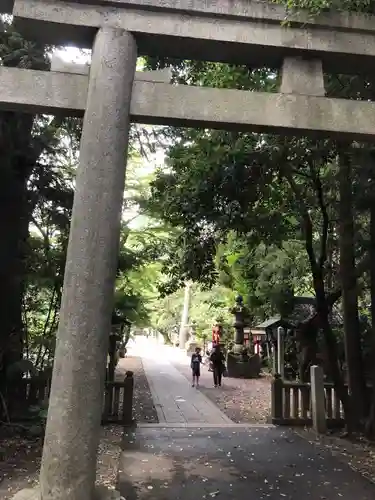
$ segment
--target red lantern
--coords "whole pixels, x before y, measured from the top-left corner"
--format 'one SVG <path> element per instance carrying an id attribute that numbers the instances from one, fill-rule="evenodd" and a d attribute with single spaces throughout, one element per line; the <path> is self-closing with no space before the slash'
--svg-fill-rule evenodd
<path id="1" fill-rule="evenodd" d="M 218 344 L 220 343 L 221 335 L 221 327 L 217 325 L 216 324 L 213 328 L 212 333 L 212 342 L 217 345 Z"/>

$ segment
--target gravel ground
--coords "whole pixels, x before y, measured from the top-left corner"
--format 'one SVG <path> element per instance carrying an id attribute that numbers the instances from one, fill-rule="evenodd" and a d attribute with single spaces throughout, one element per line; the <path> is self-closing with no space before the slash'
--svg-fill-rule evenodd
<path id="1" fill-rule="evenodd" d="M 223 378 L 223 383 L 221 388 L 214 388 L 212 374 L 206 366 L 202 366 L 201 370 L 200 391 L 204 394 L 212 401 L 230 418 L 237 423 L 267 423 L 270 415 L 271 393 L 270 378 L 266 377 L 251 380 L 228 378 Z M 190 382 L 191 376 L 191 372 L 188 357 L 186 363 L 175 363 L 174 365 Z"/>
<path id="2" fill-rule="evenodd" d="M 0 500 L 10 500 L 16 492 L 24 488 L 32 487 L 37 485 L 43 443 L 42 439 L 29 440 L 14 436 L 1 434 L 0 439 Z M 119 361 L 116 375 L 119 380 L 123 379 L 127 370 L 133 371 L 135 380 L 134 395 L 134 416 L 138 422 L 149 423 L 158 423 L 157 414 L 152 399 L 147 379 L 144 372 L 141 359 L 137 357 L 128 357 Z M 109 425 L 101 429 L 101 438 L 99 447 L 97 467 L 97 484 L 102 484 L 108 487 L 114 487 L 116 482 L 123 430 L 121 426 Z"/>
<path id="3" fill-rule="evenodd" d="M 140 357 L 132 356 L 128 356 L 120 360 L 117 367 L 117 379 L 122 380 L 125 376 L 125 372 L 129 370 L 134 372 L 134 385 L 133 408 L 133 413 L 134 417 L 138 423 L 158 423 L 157 413 L 153 401 L 148 382 L 143 367 L 142 361 Z"/>
<path id="4" fill-rule="evenodd" d="M 24 488 L 28 488 L 38 485 L 38 480 L 41 457 L 43 443 L 42 439 L 31 440 L 21 439 L 17 437 L 1 440 L 1 449 L 6 455 L 1 456 L 0 475 L 0 496 L 1 500 L 10 500 L 16 492 Z M 101 429 L 101 438 L 99 447 L 97 467 L 97 484 L 102 484 L 108 486 L 115 486 L 117 477 L 119 457 L 121 451 L 122 427 L 113 425 Z"/>
<path id="5" fill-rule="evenodd" d="M 4 435 L 4 429 L 0 437 L 0 498 L 3 500 L 9 500 L 19 490 L 23 488 L 31 487 L 36 484 L 40 465 L 41 450 L 43 445 L 42 439 L 26 439 L 16 435 Z"/>
<path id="6" fill-rule="evenodd" d="M 330 452 L 342 462 L 348 465 L 354 470 L 359 472 L 371 482 L 375 483 L 375 443 L 371 443 L 364 439 L 351 440 L 347 438 L 340 437 L 340 433 L 333 433 L 325 435 L 318 435 L 309 427 L 304 429 L 295 429 L 296 433 L 316 446 L 321 449 L 327 450 Z"/>

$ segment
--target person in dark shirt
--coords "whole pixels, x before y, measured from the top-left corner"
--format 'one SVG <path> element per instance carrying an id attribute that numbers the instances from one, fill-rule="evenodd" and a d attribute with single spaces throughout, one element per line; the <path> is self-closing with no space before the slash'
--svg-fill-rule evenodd
<path id="1" fill-rule="evenodd" d="M 192 379 L 192 387 L 199 387 L 200 370 L 200 366 L 202 362 L 201 350 L 198 346 L 192 355 L 191 359 Z"/>
<path id="2" fill-rule="evenodd" d="M 225 369 L 225 358 L 223 352 L 222 353 L 219 343 L 213 351 L 210 357 L 210 362 L 211 360 L 213 370 L 214 386 L 217 387 L 221 387 L 222 380 L 222 376 Z"/>

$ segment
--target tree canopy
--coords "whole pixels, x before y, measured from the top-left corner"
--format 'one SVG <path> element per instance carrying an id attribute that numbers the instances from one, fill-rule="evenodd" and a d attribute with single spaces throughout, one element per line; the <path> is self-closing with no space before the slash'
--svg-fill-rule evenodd
<path id="1" fill-rule="evenodd" d="M 312 362 L 321 335 L 328 363 L 327 374 L 334 382 L 350 423 L 361 421 L 370 415 L 363 405 L 366 378 L 375 377 L 367 368 L 374 365 L 375 339 L 370 313 L 375 310 L 375 216 L 373 205 L 374 149 L 365 143 L 243 132 L 134 126 L 132 130 L 113 315 L 113 322 L 129 322 L 135 327 L 157 330 L 168 342 L 179 327 L 185 282 L 194 282 L 190 319 L 201 339 L 207 338 L 213 322 L 220 319 L 231 336 L 232 319 L 228 311 L 237 293 L 243 295 L 253 325 L 276 313 L 282 314 L 290 308 L 294 297 L 311 296 L 315 298 L 315 313 L 300 325 L 302 343 L 310 357 L 302 363 Z M 78 119 L 65 119 L 0 112 L 0 151 L 2 162 L 0 190 L 0 208 L 3 239 L 0 248 L 0 284 L 3 298 L 0 307 L 0 392 L 6 392 L 8 368 L 22 359 L 31 359 L 40 372 L 51 365 L 58 320 L 82 122 Z M 250 91 L 277 92 L 281 78 L 277 69 L 147 57 L 144 62 L 149 69 L 171 66 L 175 83 Z M 0 60 L 3 65 L 48 69 L 50 48 L 26 42 L 5 22 L 0 33 Z M 374 101 L 375 80 L 371 77 L 326 74 L 327 96 Z M 328 9 L 375 12 L 373 1 L 286 0 L 278 1 L 291 11 L 305 8 L 314 16 Z M 339 332 L 332 322 L 332 307 L 335 303 L 344 318 Z M 165 163 L 156 169 L 155 153 L 161 149 L 165 152 Z M 339 349 L 345 350 L 345 371 L 339 363 Z M 348 381 L 350 398 L 344 384 Z"/>

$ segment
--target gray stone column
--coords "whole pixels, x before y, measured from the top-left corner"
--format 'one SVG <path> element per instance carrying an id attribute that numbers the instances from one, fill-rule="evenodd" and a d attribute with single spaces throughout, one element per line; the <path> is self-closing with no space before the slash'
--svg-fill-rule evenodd
<path id="1" fill-rule="evenodd" d="M 104 27 L 97 34 L 93 49 L 87 105 L 84 121 L 68 250 L 53 374 L 52 386 L 40 478 L 41 500 L 90 500 L 94 494 L 95 472 L 102 409 L 107 346 L 110 329 L 114 287 L 117 262 L 125 173 L 125 167 L 130 121 L 130 103 L 137 56 L 136 44 L 132 35 L 122 30 Z"/>
<path id="2" fill-rule="evenodd" d="M 324 376 L 323 369 L 319 366 L 314 365 L 310 367 L 311 389 L 311 396 L 312 414 L 313 426 L 314 430 L 318 433 L 325 433 L 327 430 L 325 403 Z"/>
<path id="3" fill-rule="evenodd" d="M 185 287 L 184 302 L 179 334 L 179 348 L 184 350 L 188 337 L 188 333 L 189 313 L 191 294 L 191 282 L 186 282 Z"/>
<path id="4" fill-rule="evenodd" d="M 325 96 L 325 91 L 323 70 L 322 61 L 318 59 L 306 59 L 302 57 L 288 57 L 284 59 L 281 74 L 281 85 L 280 92 L 287 94 L 294 94 L 316 96 Z"/>
<path id="5" fill-rule="evenodd" d="M 284 349 L 285 335 L 285 331 L 282 327 L 278 327 L 277 330 L 277 373 L 280 374 L 280 375 L 283 380 L 284 376 L 284 370 L 285 366 L 284 357 Z"/>

